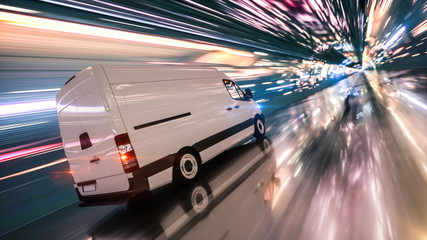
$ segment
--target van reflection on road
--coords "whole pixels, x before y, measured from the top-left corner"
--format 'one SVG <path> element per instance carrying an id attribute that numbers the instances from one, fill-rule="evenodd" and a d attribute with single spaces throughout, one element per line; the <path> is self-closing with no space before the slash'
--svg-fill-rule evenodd
<path id="1" fill-rule="evenodd" d="M 244 236 L 255 238 L 264 236 L 268 226 L 272 203 L 271 187 L 280 185 L 280 180 L 274 174 L 276 166 L 276 161 L 273 150 L 268 139 L 264 139 L 241 146 L 236 147 L 220 155 L 213 161 L 208 162 L 202 169 L 201 178 L 197 183 L 189 186 L 179 186 L 170 184 L 144 196 L 132 198 L 125 208 L 121 208 L 96 224 L 89 233 L 94 238 L 112 238 L 116 239 L 143 238 L 155 239 L 174 238 L 199 239 L 208 236 L 212 238 L 240 238 Z"/>

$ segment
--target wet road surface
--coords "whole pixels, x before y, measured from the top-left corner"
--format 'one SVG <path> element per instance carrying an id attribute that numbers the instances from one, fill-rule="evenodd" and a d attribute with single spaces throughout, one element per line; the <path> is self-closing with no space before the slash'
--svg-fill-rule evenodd
<path id="1" fill-rule="evenodd" d="M 417 88 L 405 89 L 406 83 L 392 85 L 382 82 L 386 78 L 396 77 L 402 79 L 405 73 L 384 76 L 385 73 L 368 72 L 357 74 L 298 102 L 289 107 L 272 112 L 266 116 L 267 138 L 261 141 L 249 139 L 242 145 L 233 148 L 202 166 L 202 176 L 197 183 L 187 186 L 168 185 L 146 196 L 133 198 L 128 204 L 80 208 L 70 183 L 70 177 L 65 174 L 54 174 L 33 184 L 20 187 L 20 194 L 25 197 L 25 191 L 36 191 L 64 198 L 64 205 L 57 204 L 48 213 L 2 236 L 3 239 L 156 239 L 172 238 L 193 239 L 427 239 L 427 182 L 425 126 L 426 110 L 410 99 L 412 93 L 415 97 L 425 94 L 425 90 L 416 92 Z M 13 211 L 21 205 L 30 204 L 23 198 L 17 206 L 3 207 L 2 211 Z M 1 193 L 4 198 L 17 191 Z M 68 171 L 58 166 L 57 172 Z M 417 78 L 422 87 L 425 82 Z M 41 172 L 40 178 L 45 177 Z"/>

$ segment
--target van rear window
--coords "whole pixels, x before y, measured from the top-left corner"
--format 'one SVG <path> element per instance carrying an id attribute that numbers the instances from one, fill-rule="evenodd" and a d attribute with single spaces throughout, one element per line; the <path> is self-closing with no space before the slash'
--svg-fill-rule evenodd
<path id="1" fill-rule="evenodd" d="M 92 146 L 92 144 L 89 136 L 87 132 L 80 134 L 79 138 L 80 140 L 81 149 L 83 150 L 88 148 Z"/>

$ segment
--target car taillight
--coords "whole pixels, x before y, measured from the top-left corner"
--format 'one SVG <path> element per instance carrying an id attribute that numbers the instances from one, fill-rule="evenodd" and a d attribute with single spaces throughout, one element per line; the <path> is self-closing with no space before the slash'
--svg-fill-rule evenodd
<path id="1" fill-rule="evenodd" d="M 115 139 L 119 154 L 123 167 L 126 173 L 132 172 L 133 171 L 139 168 L 139 167 L 135 153 L 130 142 L 129 136 L 126 132 L 125 134 L 121 134 L 115 137 Z"/>

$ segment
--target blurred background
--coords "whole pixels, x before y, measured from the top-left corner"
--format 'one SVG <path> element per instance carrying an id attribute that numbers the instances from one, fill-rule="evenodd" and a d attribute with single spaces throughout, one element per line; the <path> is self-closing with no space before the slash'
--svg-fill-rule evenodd
<path id="1" fill-rule="evenodd" d="M 14 1 L 2 0 L 0 4 L 0 194 L 0 238 L 11 239 L 35 238 L 52 239 L 130 238 L 241 239 L 427 239 L 427 2 L 423 0 L 226 0 L 206 1 L 196 0 L 156 1 L 68 0 Z M 99 64 L 132 65 L 198 65 L 214 67 L 226 74 L 243 88 L 250 88 L 266 116 L 267 138 L 261 145 L 250 139 L 205 165 L 202 179 L 193 186 L 181 187 L 172 184 L 154 192 L 149 199 L 134 199 L 126 204 L 98 207 L 80 208 L 62 147 L 56 112 L 55 96 L 65 82 L 82 69 Z"/>

